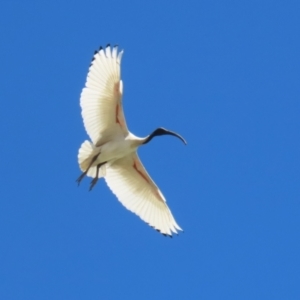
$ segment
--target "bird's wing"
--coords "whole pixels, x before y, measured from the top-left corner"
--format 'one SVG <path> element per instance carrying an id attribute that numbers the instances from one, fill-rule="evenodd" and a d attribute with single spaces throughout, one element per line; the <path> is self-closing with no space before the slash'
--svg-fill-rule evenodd
<path id="1" fill-rule="evenodd" d="M 87 77 L 86 84 L 81 93 L 80 103 L 82 110 L 82 115 L 85 128 L 87 132 L 94 144 L 100 141 L 101 138 L 111 136 L 115 136 L 119 134 L 127 135 L 128 131 L 122 108 L 122 97 L 123 85 L 120 79 L 120 67 L 123 51 L 118 53 L 117 47 L 112 48 L 108 45 L 105 49 L 100 48 L 99 51 L 95 52 Z"/>
<path id="2" fill-rule="evenodd" d="M 178 230 L 182 230 L 176 222 L 170 210 L 167 205 L 164 197 L 143 166 L 137 154 L 133 153 L 112 163 L 113 164 L 107 166 L 105 179 L 109 187 L 123 205 L 129 210 L 138 215 L 141 219 L 160 232 L 165 235 L 172 236 L 172 233 L 177 233 Z"/>

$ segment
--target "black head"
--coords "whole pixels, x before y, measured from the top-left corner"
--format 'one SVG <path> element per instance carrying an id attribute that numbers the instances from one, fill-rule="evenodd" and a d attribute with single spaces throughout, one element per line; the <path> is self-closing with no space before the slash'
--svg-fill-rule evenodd
<path id="1" fill-rule="evenodd" d="M 145 144 L 149 142 L 153 137 L 157 136 L 166 135 L 170 135 L 174 136 L 178 138 L 186 145 L 187 143 L 183 137 L 176 133 L 163 128 L 158 128 L 152 132 L 146 139 L 143 144 Z"/>

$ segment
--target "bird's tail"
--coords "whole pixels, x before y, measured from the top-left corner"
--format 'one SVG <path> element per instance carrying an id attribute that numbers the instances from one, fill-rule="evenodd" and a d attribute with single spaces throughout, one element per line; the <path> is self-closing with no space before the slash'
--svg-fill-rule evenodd
<path id="1" fill-rule="evenodd" d="M 78 161 L 80 168 L 83 172 L 85 172 L 89 166 L 94 156 L 92 155 L 95 149 L 95 147 L 91 142 L 86 140 L 82 144 L 79 150 L 78 155 Z M 94 166 L 90 167 L 87 173 L 87 176 L 94 178 L 96 177 L 97 167 L 98 166 Z M 104 165 L 99 169 L 98 176 L 99 178 L 105 176 L 105 165 Z"/>

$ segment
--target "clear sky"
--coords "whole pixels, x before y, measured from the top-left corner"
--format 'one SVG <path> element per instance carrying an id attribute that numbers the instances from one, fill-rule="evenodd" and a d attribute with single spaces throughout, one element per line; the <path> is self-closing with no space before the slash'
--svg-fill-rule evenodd
<path id="1" fill-rule="evenodd" d="M 299 136 L 300 92 L 300 1 L 120 1 L 20 1 L 3 1 L 0 5 L 1 157 L 0 224 L 0 299 L 57 299 L 300 299 L 300 184 Z M 116 44 L 125 50 L 122 63 L 122 78 L 124 82 L 124 109 L 129 129 L 138 136 L 145 136 L 160 126 L 179 132 L 189 143 L 186 147 L 178 140 L 168 136 L 155 139 L 138 151 L 149 173 L 162 190 L 175 217 L 185 232 L 171 239 L 162 236 L 124 208 L 101 180 L 92 192 L 88 191 L 90 178 L 77 187 L 75 180 L 80 174 L 77 161 L 78 148 L 87 137 L 80 114 L 79 99 L 94 50 L 107 43 Z"/>

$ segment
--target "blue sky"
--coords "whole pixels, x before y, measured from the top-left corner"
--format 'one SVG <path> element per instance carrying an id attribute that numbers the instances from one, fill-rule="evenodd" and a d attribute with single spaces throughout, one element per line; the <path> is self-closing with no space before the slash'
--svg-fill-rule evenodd
<path id="1" fill-rule="evenodd" d="M 1 66 L 0 70 L 1 90 L 0 130 L 2 157 L 0 215 L 0 299 L 300 299 L 300 252 L 300 209 L 299 112 L 300 46 L 299 1 L 117 1 L 5 1 L 0 6 Z M 77 150 L 86 137 L 80 113 L 79 98 L 94 49 L 107 43 L 118 44 L 125 50 L 122 63 L 122 76 L 124 83 L 124 109 L 129 129 L 138 136 L 145 136 L 160 126 L 179 132 L 189 141 L 187 147 L 172 137 L 157 138 L 138 151 L 146 168 L 163 192 L 174 215 L 184 233 L 171 239 L 163 237 L 122 206 L 102 181 L 89 193 L 89 180 L 85 180 L 78 188 L 75 182 L 80 173 L 77 162 Z"/>

